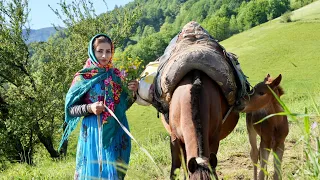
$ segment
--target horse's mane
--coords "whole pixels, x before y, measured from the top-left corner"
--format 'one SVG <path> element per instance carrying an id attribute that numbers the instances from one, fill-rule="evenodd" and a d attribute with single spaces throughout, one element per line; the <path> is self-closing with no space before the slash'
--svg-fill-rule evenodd
<path id="1" fill-rule="evenodd" d="M 283 88 L 279 85 L 277 88 L 279 93 L 279 97 L 283 95 L 284 93 L 284 92 Z"/>
<path id="2" fill-rule="evenodd" d="M 190 176 L 193 176 L 189 178 L 191 179 L 211 179 L 211 176 L 209 168 L 207 168 L 202 166 L 198 166 L 198 169 Z"/>

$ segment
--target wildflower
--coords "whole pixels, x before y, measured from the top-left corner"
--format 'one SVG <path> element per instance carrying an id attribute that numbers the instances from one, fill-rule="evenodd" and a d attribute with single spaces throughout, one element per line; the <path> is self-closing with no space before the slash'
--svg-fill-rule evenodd
<path id="1" fill-rule="evenodd" d="M 86 72 L 88 73 L 83 74 L 83 78 L 86 79 L 91 79 L 92 78 L 92 74 L 90 72 Z"/>
<path id="2" fill-rule="evenodd" d="M 92 77 L 93 76 L 95 76 L 98 72 L 98 70 L 96 69 L 95 69 L 91 70 Z"/>
<path id="3" fill-rule="evenodd" d="M 121 70 L 121 77 L 126 78 L 128 74 L 126 70 Z"/>

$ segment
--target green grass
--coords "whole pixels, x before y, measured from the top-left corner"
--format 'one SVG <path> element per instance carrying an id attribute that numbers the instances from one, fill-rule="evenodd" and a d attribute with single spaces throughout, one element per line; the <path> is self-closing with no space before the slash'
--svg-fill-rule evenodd
<path id="1" fill-rule="evenodd" d="M 319 15 L 320 17 L 319 5 L 320 7 L 320 1 L 318 0 L 313 3 L 306 6 L 295 11 L 292 17 L 292 20 L 295 21 L 303 20 L 304 21 L 316 21 L 320 20 Z"/>
<path id="2" fill-rule="evenodd" d="M 262 80 L 269 72 L 273 77 L 281 73 L 283 77 L 281 84 L 286 93 L 282 99 L 291 112 L 303 113 L 306 106 L 311 114 L 316 112 L 313 101 L 320 106 L 320 64 L 319 60 L 320 56 L 320 0 L 312 4 L 293 12 L 292 23 L 281 23 L 279 18 L 234 36 L 222 42 L 223 46 L 229 51 L 238 55 L 243 71 L 249 78 L 250 83 L 254 85 Z M 154 108 L 134 105 L 127 113 L 132 133 L 141 145 L 149 151 L 164 172 L 163 175 L 152 163 L 133 141 L 131 159 L 126 179 L 168 179 L 171 161 L 169 143 L 169 138 Z M 218 165 L 217 170 L 220 178 L 229 179 L 252 179 L 253 169 L 249 154 L 249 145 L 245 125 L 244 116 L 242 116 L 235 130 L 225 139 L 221 141 L 218 156 Z M 66 160 L 56 162 L 51 160 L 43 147 L 39 147 L 35 157 L 36 166 L 29 166 L 22 164 L 11 164 L 9 168 L 0 174 L 0 179 L 72 179 L 75 166 L 75 155 L 78 131 L 71 136 L 68 152 L 69 156 Z M 290 120 L 290 131 L 286 141 L 286 149 L 284 153 L 283 168 L 283 179 L 314 179 L 303 174 L 301 167 L 307 171 L 312 166 L 305 159 L 305 152 L 311 153 L 317 157 L 316 153 L 311 149 L 305 148 L 315 144 L 315 140 L 319 133 L 313 135 L 312 142 L 307 144 L 300 140 L 306 136 L 302 117 L 295 121 Z M 316 117 L 310 117 L 310 124 L 320 119 Z"/>
<path id="3" fill-rule="evenodd" d="M 70 157 L 62 161 L 53 161 L 48 159 L 50 158 L 44 158 L 37 162 L 36 166 L 29 166 L 25 164 L 15 164 L 8 168 L 8 170 L 0 174 L 0 179 L 3 180 L 17 180 L 15 179 L 27 180 L 32 179 L 36 180 L 53 179 L 73 179 L 75 166 L 75 159 L 74 157 Z"/>
<path id="4" fill-rule="evenodd" d="M 161 173 L 148 157 L 144 154 L 134 142 L 132 142 L 133 146 L 132 147 L 131 159 L 127 176 L 127 179 L 156 179 L 159 177 L 164 176 L 168 177 L 169 168 L 171 160 L 170 154 L 169 143 L 170 139 L 168 134 L 164 128 L 161 121 L 157 116 L 156 110 L 152 107 L 147 107 L 135 105 L 127 112 L 128 119 L 131 127 L 131 131 L 133 135 L 137 140 L 153 157 L 160 168 L 164 170 L 165 174 L 161 175 Z M 140 173 L 142 172 L 148 172 L 146 173 Z"/>

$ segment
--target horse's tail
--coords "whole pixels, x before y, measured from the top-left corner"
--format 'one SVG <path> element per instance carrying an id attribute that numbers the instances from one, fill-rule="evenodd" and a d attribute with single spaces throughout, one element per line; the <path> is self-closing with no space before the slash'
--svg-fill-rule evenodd
<path id="1" fill-rule="evenodd" d="M 201 72 L 197 70 L 196 70 L 192 73 L 194 73 L 191 91 L 191 97 L 192 115 L 192 119 L 195 126 L 198 139 L 198 152 L 200 156 L 203 154 L 203 146 L 204 148 L 202 133 L 202 126 L 200 116 L 200 100 L 201 96 L 202 84 L 200 77 L 201 76 Z"/>

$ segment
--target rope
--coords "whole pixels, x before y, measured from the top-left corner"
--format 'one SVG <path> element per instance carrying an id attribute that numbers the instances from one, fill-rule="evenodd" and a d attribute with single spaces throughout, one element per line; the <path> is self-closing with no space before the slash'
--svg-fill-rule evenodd
<path id="1" fill-rule="evenodd" d="M 98 149 L 99 147 L 98 151 L 98 155 L 99 171 L 99 172 L 100 177 L 99 175 L 100 179 L 102 175 L 102 169 L 103 171 L 102 166 L 103 168 L 102 163 L 102 137 L 101 122 L 100 115 L 97 115 L 98 127 Z"/>
<path id="2" fill-rule="evenodd" d="M 116 119 L 118 123 L 127 135 L 139 146 L 140 150 L 142 150 L 157 167 L 163 175 L 163 172 L 161 168 L 157 165 L 152 157 L 148 151 L 140 145 L 137 141 L 125 126 L 123 125 L 112 111 L 113 110 L 111 110 L 105 105 L 104 105 L 108 112 Z"/>
<path id="3" fill-rule="evenodd" d="M 232 108 L 231 106 L 227 113 L 224 117 L 222 121 L 222 125 L 224 123 L 227 118 L 234 107 L 233 105 Z"/>

